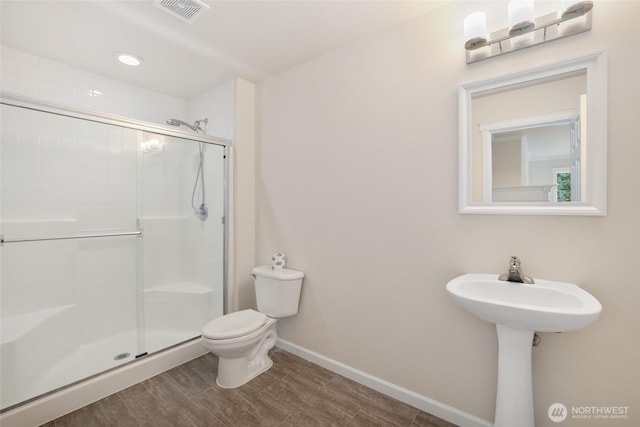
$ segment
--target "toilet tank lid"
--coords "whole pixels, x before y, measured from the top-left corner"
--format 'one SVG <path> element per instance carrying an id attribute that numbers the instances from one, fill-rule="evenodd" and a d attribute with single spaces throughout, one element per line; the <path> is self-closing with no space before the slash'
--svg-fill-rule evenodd
<path id="1" fill-rule="evenodd" d="M 254 268 L 252 272 L 257 276 L 265 277 L 270 278 L 282 280 L 291 280 L 300 279 L 304 277 L 304 273 L 300 271 L 289 269 L 284 268 L 280 270 L 273 270 L 270 265 L 263 265 Z"/>
<path id="2" fill-rule="evenodd" d="M 237 337 L 246 335 L 259 329 L 265 322 L 268 317 L 264 314 L 251 309 L 247 309 L 227 314 L 211 321 L 205 325 L 202 331 L 202 335 L 211 339 L 224 339 Z"/>

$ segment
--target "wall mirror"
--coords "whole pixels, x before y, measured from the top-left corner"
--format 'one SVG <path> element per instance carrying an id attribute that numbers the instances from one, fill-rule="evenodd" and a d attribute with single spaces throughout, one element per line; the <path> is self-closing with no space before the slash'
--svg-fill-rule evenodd
<path id="1" fill-rule="evenodd" d="M 592 215 L 606 215 L 606 57 L 603 51 L 594 54 L 462 85 L 459 90 L 459 213 L 498 214 Z"/>

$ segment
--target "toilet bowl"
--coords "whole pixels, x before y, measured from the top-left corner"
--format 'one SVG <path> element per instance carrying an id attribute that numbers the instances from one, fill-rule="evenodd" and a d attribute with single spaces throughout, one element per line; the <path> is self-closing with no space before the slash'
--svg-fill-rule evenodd
<path id="1" fill-rule="evenodd" d="M 259 311 L 248 309 L 224 315 L 211 321 L 204 326 L 201 339 L 205 348 L 219 357 L 217 384 L 223 388 L 235 388 L 245 384 L 271 367 L 273 363 L 268 354 L 269 350 L 274 347 L 277 339 L 276 320 L 297 314 L 302 281 L 304 273 L 288 269 L 272 270 L 270 266 L 261 266 L 253 269 L 255 280 L 257 305 Z"/>
<path id="2" fill-rule="evenodd" d="M 219 356 L 217 384 L 223 388 L 236 388 L 246 383 L 272 366 L 272 362 L 267 353 L 275 344 L 277 338 L 276 327 L 276 320 L 256 311 L 249 309 L 232 313 L 218 318 L 222 322 L 211 321 L 202 330 L 202 341 L 205 348 L 214 354 Z"/>

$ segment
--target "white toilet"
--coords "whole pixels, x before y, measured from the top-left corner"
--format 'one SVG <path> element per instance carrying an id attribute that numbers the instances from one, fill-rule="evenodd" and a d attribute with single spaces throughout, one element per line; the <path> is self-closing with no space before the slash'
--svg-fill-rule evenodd
<path id="1" fill-rule="evenodd" d="M 269 350 L 274 347 L 277 338 L 276 325 L 277 319 L 293 316 L 298 312 L 300 294 L 304 272 L 287 269 L 274 270 L 271 266 L 265 265 L 252 269 L 255 280 L 256 298 L 258 311 L 249 309 L 231 313 L 215 319 L 206 324 L 202 331 L 202 341 L 205 348 L 219 356 L 217 384 L 223 388 L 235 388 L 245 384 L 271 367 L 273 363 L 268 354 Z"/>

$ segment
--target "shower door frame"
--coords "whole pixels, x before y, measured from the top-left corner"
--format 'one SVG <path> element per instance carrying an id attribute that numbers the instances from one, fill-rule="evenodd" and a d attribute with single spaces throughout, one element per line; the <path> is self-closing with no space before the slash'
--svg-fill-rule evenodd
<path id="1" fill-rule="evenodd" d="M 228 313 L 229 303 L 228 281 L 229 277 L 230 219 L 230 177 L 232 173 L 230 169 L 233 163 L 230 159 L 232 140 L 193 132 L 183 131 L 178 128 L 166 127 L 162 125 L 112 114 L 90 111 L 52 103 L 38 99 L 0 90 L 0 104 L 94 122 L 172 137 L 176 137 L 181 139 L 215 145 L 223 147 L 223 215 L 222 219 L 223 231 L 223 280 L 222 293 L 224 314 Z M 40 399 L 99 376 L 120 370 L 143 360 L 172 350 L 187 352 L 192 351 L 179 348 L 200 338 L 199 336 L 171 346 L 148 355 L 146 353 L 131 361 L 93 375 L 77 382 L 72 383 L 4 409 L 1 417 L 5 422 L 4 415 L 12 411 L 36 402 Z"/>

